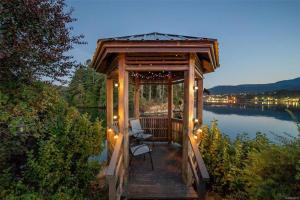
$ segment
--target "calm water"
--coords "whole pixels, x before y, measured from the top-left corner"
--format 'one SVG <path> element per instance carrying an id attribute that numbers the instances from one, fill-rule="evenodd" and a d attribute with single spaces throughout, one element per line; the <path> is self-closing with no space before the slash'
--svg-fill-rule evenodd
<path id="1" fill-rule="evenodd" d="M 273 139 L 275 138 L 272 133 L 279 135 L 286 135 L 283 133 L 287 133 L 294 136 L 298 135 L 297 127 L 289 115 L 284 109 L 284 107 L 260 106 L 253 107 L 245 106 L 216 105 L 205 105 L 203 113 L 204 120 L 204 124 L 210 124 L 211 120 L 217 119 L 220 130 L 231 138 L 235 138 L 239 133 L 247 133 L 250 137 L 254 137 L 257 132 L 262 132 L 266 134 L 269 138 Z M 300 119 L 300 112 L 299 108 L 290 108 L 296 116 Z"/>

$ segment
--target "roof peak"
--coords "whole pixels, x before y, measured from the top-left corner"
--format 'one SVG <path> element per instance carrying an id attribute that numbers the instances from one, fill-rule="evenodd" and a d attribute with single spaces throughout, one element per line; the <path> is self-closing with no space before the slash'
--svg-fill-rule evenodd
<path id="1" fill-rule="evenodd" d="M 206 38 L 202 37 L 189 36 L 183 35 L 171 34 L 156 32 L 149 32 L 151 33 L 137 34 L 132 35 L 115 37 L 107 38 L 103 38 L 98 40 L 98 41 L 109 40 L 124 40 L 141 41 L 145 40 L 143 41 L 164 40 L 168 40 L 166 41 L 173 40 L 204 40 L 215 41 L 215 39 Z"/>

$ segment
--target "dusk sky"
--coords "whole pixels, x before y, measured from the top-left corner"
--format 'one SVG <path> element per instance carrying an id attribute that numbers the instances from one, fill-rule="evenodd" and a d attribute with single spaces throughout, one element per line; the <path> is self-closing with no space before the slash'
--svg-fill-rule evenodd
<path id="1" fill-rule="evenodd" d="M 248 83 L 266 83 L 295 78 L 300 76 L 300 0 L 273 0 L 250 1 L 245 0 L 235 1 L 222 0 L 216 1 L 184 0 L 180 1 L 172 0 L 134 0 L 68 0 L 67 4 L 75 9 L 73 15 L 78 21 L 73 24 L 75 34 L 82 33 L 85 37 L 85 41 L 89 44 L 75 47 L 71 54 L 80 62 L 91 59 L 95 50 L 97 39 L 105 37 L 110 37 L 155 32 L 189 35 L 202 37 L 215 38 L 219 40 L 220 67 L 213 73 L 205 75 L 204 83 L 206 88 L 218 85 L 232 85 Z"/>

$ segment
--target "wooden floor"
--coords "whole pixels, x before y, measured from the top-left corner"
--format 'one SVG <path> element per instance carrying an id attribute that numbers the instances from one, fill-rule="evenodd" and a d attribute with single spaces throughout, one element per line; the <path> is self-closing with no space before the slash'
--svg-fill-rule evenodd
<path id="1" fill-rule="evenodd" d="M 161 144 L 156 144 L 153 148 L 152 156 L 153 158 L 154 170 L 151 169 L 151 165 L 149 156 L 144 160 L 143 156 L 133 159 L 129 170 L 129 175 L 128 198 L 131 199 L 197 199 L 198 196 L 193 187 L 188 187 L 184 184 L 182 180 L 181 169 L 181 156 L 182 158 L 181 148 L 175 145 Z"/>

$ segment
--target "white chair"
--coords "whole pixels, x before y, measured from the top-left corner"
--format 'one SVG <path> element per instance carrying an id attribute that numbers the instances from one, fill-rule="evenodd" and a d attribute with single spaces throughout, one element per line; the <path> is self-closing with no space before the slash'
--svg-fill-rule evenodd
<path id="1" fill-rule="evenodd" d="M 133 157 L 137 157 L 143 155 L 144 155 L 144 159 L 145 159 L 145 155 L 148 154 L 150 158 L 152 170 L 154 169 L 153 164 L 152 156 L 151 154 L 152 150 L 148 145 L 144 144 L 139 144 L 141 145 L 134 145 L 130 147 L 130 152 L 132 156 Z M 131 160 L 133 159 L 130 159 L 130 161 L 129 165 L 131 165 Z"/>
<path id="2" fill-rule="evenodd" d="M 148 145 L 144 144 L 137 144 L 130 141 L 130 153 L 132 157 L 137 157 L 143 155 L 144 155 L 144 159 L 146 154 L 149 154 L 150 159 L 151 163 L 152 170 L 154 169 L 153 164 L 152 156 L 151 154 L 152 150 Z M 112 128 L 116 134 L 119 134 L 119 128 L 117 126 L 113 125 Z M 131 136 L 133 135 L 132 131 L 129 131 L 129 136 Z M 130 157 L 130 163 L 128 164 L 131 164 L 131 160 L 132 160 Z"/>
<path id="3" fill-rule="evenodd" d="M 152 138 L 152 134 L 147 134 L 146 135 L 145 130 L 143 130 L 141 126 L 140 121 L 139 119 L 133 119 L 129 120 L 129 121 L 131 128 L 131 136 L 135 137 L 136 139 L 141 141 L 142 140 L 146 140 Z"/>

